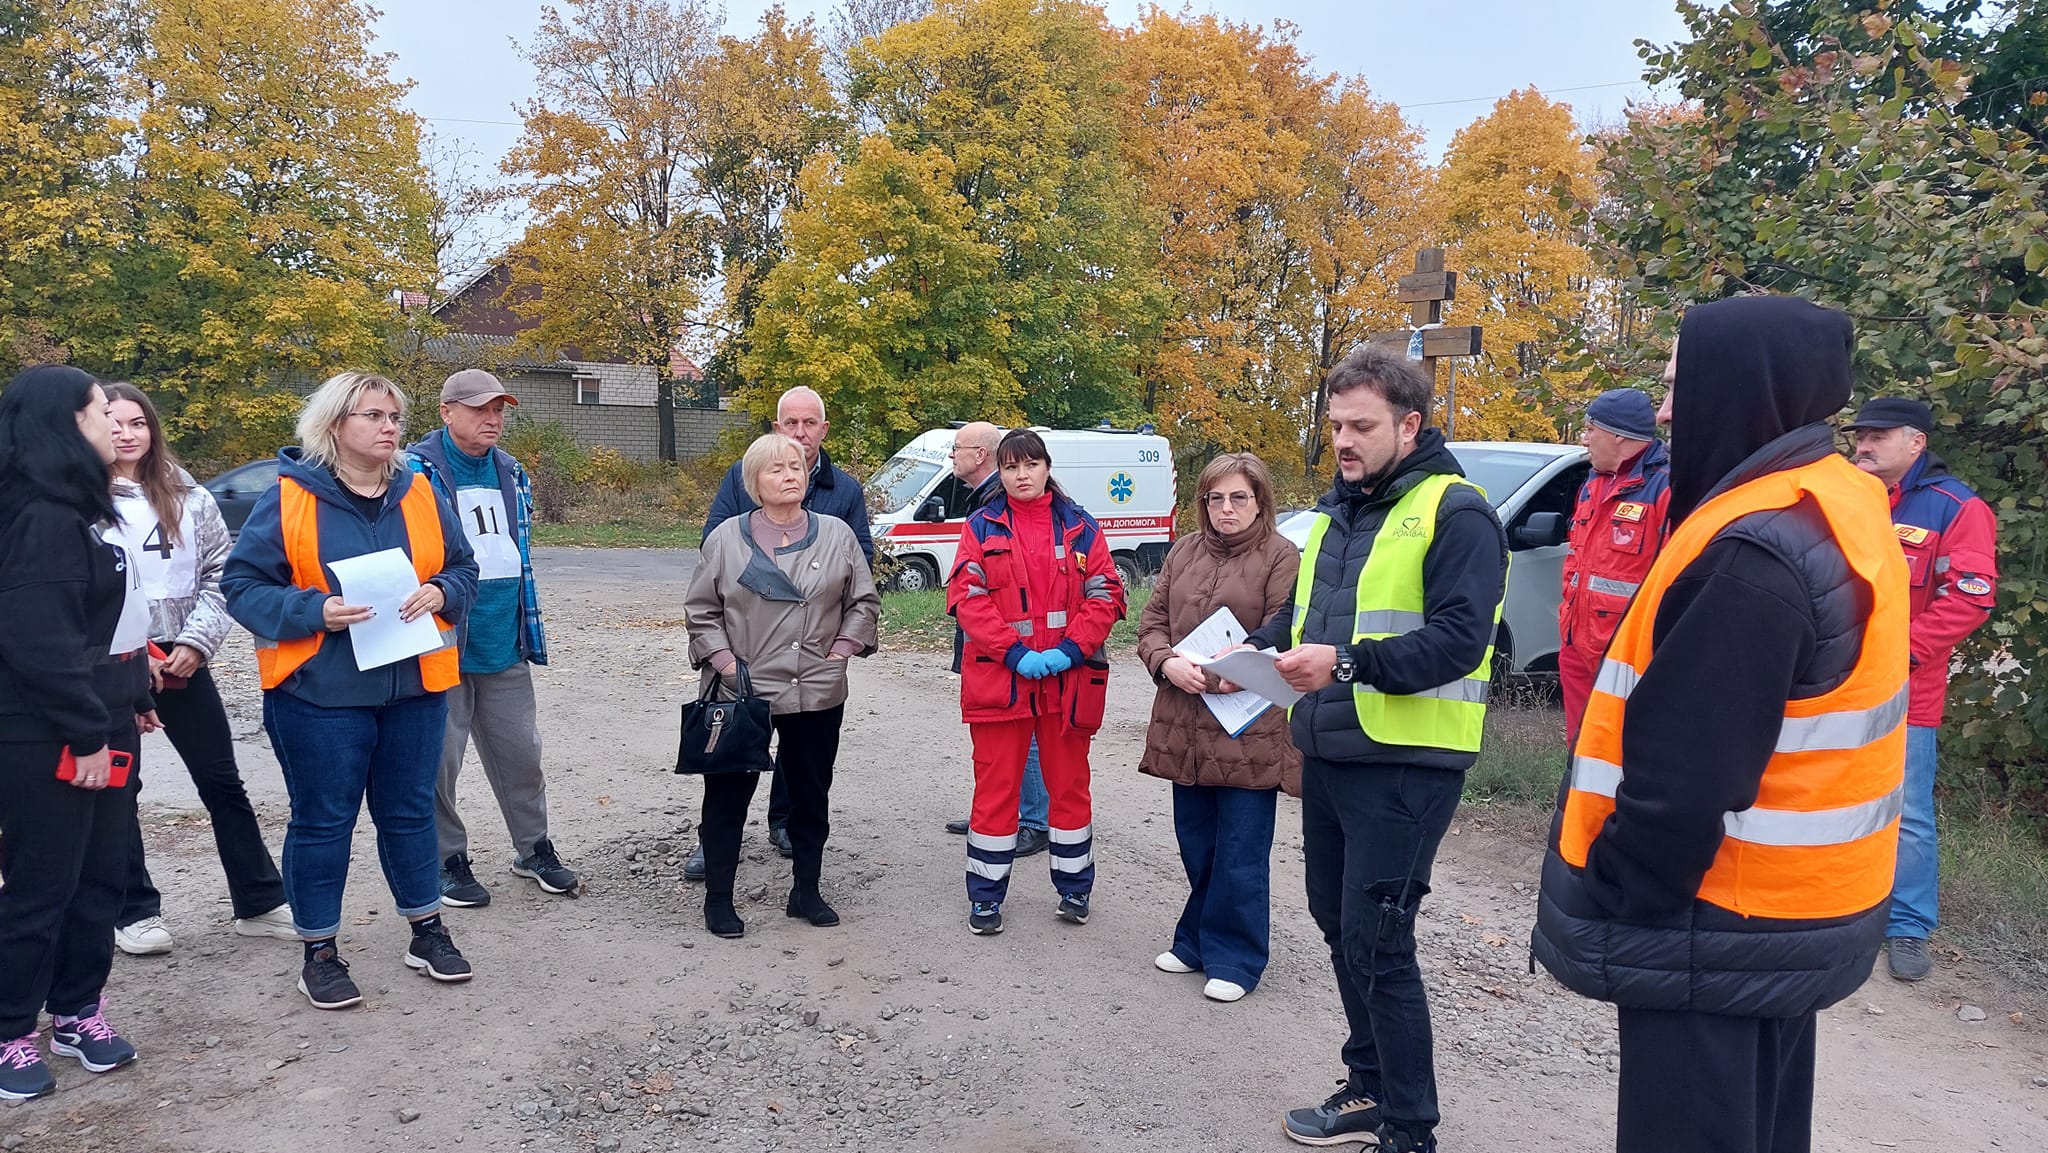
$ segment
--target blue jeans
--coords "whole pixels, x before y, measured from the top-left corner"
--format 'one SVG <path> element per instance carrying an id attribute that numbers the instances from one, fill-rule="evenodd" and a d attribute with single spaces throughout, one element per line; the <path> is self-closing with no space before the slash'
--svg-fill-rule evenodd
<path id="1" fill-rule="evenodd" d="M 1907 730 L 1905 776 L 1897 862 L 1887 936 L 1926 939 L 1937 925 L 1938 857 L 1933 792 L 1937 768 L 1937 727 L 1908 725 Z"/>
<path id="2" fill-rule="evenodd" d="M 1191 891 L 1175 929 L 1172 951 L 1183 963 L 1203 971 L 1207 977 L 1232 982 L 1249 990 L 1255 988 L 1268 962 L 1270 938 L 1270 856 L 1275 827 L 1277 791 L 1174 784 L 1172 791 L 1175 831 Z"/>
<path id="3" fill-rule="evenodd" d="M 366 799 L 376 828 L 379 858 L 399 914 L 409 918 L 434 913 L 440 906 L 438 846 L 434 805 L 447 708 L 444 694 L 433 693 L 374 707 L 322 707 L 275 689 L 264 694 L 264 720 L 289 793 L 291 814 L 283 849 L 283 877 L 297 932 L 311 940 L 338 934 L 355 824 Z"/>
<path id="4" fill-rule="evenodd" d="M 1041 772 L 1037 744 L 1035 736 L 1029 748 L 1020 791 L 1019 820 L 1020 827 L 1028 827 L 1044 833 L 1049 827 L 1050 797 Z"/>

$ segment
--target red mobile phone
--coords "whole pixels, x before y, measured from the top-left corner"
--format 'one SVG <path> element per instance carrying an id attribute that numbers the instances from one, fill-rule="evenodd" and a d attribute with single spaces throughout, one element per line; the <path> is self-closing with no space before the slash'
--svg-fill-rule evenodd
<path id="1" fill-rule="evenodd" d="M 133 764 L 133 755 L 121 750 L 112 750 L 109 755 L 110 765 L 108 787 L 117 788 L 125 786 Z M 76 758 L 67 745 L 61 752 L 56 774 L 58 781 L 69 782 L 75 779 L 76 773 Z"/>

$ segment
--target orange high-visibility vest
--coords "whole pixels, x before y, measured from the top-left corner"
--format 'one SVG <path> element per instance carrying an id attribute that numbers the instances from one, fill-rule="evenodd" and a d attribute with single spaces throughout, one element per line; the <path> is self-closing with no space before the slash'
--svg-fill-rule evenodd
<path id="1" fill-rule="evenodd" d="M 317 524 L 317 498 L 295 479 L 280 478 L 281 531 L 285 550 L 296 586 L 331 593 L 320 557 Z M 445 546 L 437 504 L 430 485 L 422 478 L 414 477 L 400 503 L 408 534 L 408 549 L 421 584 L 439 573 L 445 562 Z M 325 631 L 306 637 L 280 641 L 258 638 L 256 652 L 262 689 L 275 689 L 321 650 Z M 460 683 L 459 656 L 454 630 L 438 614 L 433 618 L 444 640 L 443 647 L 417 658 L 423 686 L 429 692 L 446 691 Z"/>
<path id="2" fill-rule="evenodd" d="M 1660 601 L 1679 574 L 1730 524 L 1751 513 L 1788 508 L 1806 498 L 1817 502 L 1855 578 L 1870 588 L 1872 605 L 1856 663 L 1845 683 L 1819 696 L 1786 702 L 1782 727 L 1752 808 L 1724 814 L 1724 838 L 1697 898 L 1741 915 L 1800 920 L 1832 918 L 1866 911 L 1890 898 L 1903 789 L 1908 665 L 1907 571 L 1891 530 L 1888 503 L 1882 483 L 1832 454 L 1811 464 L 1757 478 L 1705 502 L 1678 527 L 1649 573 L 1605 655 L 1576 741 L 1558 848 L 1566 862 L 1582 868 L 1625 776 L 1623 733 L 1628 696 L 1654 660 L 1652 634 Z"/>

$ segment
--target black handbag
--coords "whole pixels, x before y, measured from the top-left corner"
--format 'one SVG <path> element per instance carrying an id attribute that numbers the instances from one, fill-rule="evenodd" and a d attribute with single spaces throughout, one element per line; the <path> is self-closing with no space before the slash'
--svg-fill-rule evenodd
<path id="1" fill-rule="evenodd" d="M 713 670 L 698 699 L 683 706 L 680 742 L 675 774 L 708 774 L 771 770 L 773 766 L 769 752 L 772 725 L 770 700 L 754 693 L 746 661 L 737 662 L 732 699 L 718 700 L 725 687 L 724 677 Z"/>

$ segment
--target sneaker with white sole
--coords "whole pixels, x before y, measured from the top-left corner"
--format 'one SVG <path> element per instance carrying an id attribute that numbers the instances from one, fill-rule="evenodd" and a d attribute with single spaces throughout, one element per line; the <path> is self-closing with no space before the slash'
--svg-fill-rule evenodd
<path id="1" fill-rule="evenodd" d="M 1246 988 L 1236 983 L 1225 980 L 1212 978 L 1207 981 L 1203 990 L 1204 996 L 1213 1001 L 1228 1003 L 1240 1000 L 1249 993 Z"/>
<path id="2" fill-rule="evenodd" d="M 404 956 L 405 964 L 438 982 L 457 983 L 469 981 L 473 976 L 472 966 L 455 946 L 444 926 L 416 932 Z"/>
<path id="3" fill-rule="evenodd" d="M 510 869 L 513 874 L 535 881 L 543 891 L 550 894 L 576 896 L 580 882 L 578 874 L 563 865 L 550 839 L 544 838 L 536 842 L 531 855 L 515 859 Z"/>
<path id="4" fill-rule="evenodd" d="M 1086 925 L 1090 914 L 1090 898 L 1088 894 L 1073 894 L 1062 898 L 1056 909 L 1056 918 L 1075 925 Z"/>
<path id="5" fill-rule="evenodd" d="M 176 943 L 162 916 L 151 916 L 142 919 L 128 926 L 115 928 L 115 942 L 122 952 L 135 956 L 159 955 L 171 952 Z"/>
<path id="6" fill-rule="evenodd" d="M 1384 1119 L 1378 1101 L 1348 1080 L 1340 1083 L 1339 1090 L 1320 1105 L 1290 1110 L 1283 1119 L 1283 1131 L 1286 1137 L 1300 1144 L 1326 1146 L 1350 1143 L 1376 1145 L 1380 1143 L 1379 1130 Z"/>
<path id="7" fill-rule="evenodd" d="M 0 1101 L 25 1101 L 51 1095 L 56 1091 L 56 1081 L 37 1046 L 38 1032 L 33 1032 L 25 1036 L 0 1044 Z"/>
<path id="8" fill-rule="evenodd" d="M 1003 929 L 1003 921 L 1000 902 L 973 902 L 970 908 L 969 924 L 971 932 L 976 935 L 993 935 L 1001 933 Z"/>
<path id="9" fill-rule="evenodd" d="M 491 892 L 476 879 L 470 858 L 465 854 L 453 854 L 446 858 L 441 868 L 441 899 L 443 904 L 458 908 L 486 907 L 491 901 Z"/>
<path id="10" fill-rule="evenodd" d="M 340 958 L 337 951 L 331 945 L 316 951 L 311 959 L 304 962 L 298 987 L 316 1009 L 339 1010 L 359 1004 L 362 999 L 360 991 L 348 974 L 349 964 Z"/>
<path id="11" fill-rule="evenodd" d="M 280 906 L 251 918 L 235 918 L 232 929 L 237 936 L 299 941 L 300 936 L 293 923 L 292 913 L 288 905 Z"/>
<path id="12" fill-rule="evenodd" d="M 108 1072 L 134 1062 L 137 1051 L 107 1023 L 103 1015 L 105 1003 L 103 999 L 92 1007 L 91 1012 L 70 1021 L 54 1022 L 50 1047 L 51 1054 L 74 1057 L 88 1071 L 96 1074 Z"/>
<path id="13" fill-rule="evenodd" d="M 1169 950 L 1158 955 L 1154 961 L 1155 967 L 1161 971 L 1172 974 L 1190 974 L 1198 971 L 1195 967 L 1189 965 L 1183 961 L 1173 952 Z"/>

